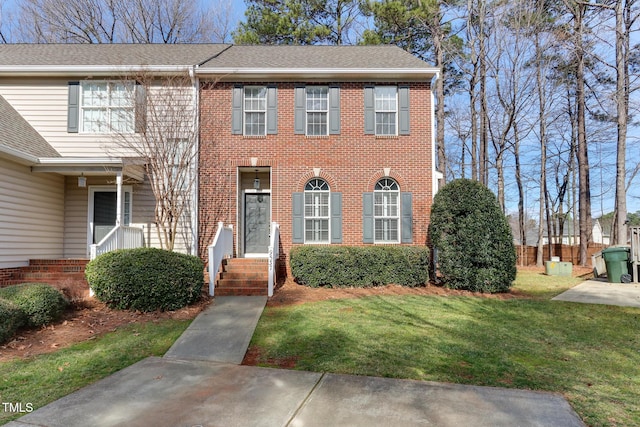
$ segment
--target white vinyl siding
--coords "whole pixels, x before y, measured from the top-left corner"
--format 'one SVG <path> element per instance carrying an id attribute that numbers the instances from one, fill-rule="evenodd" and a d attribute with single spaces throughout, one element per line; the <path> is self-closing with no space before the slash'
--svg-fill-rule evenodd
<path id="1" fill-rule="evenodd" d="M 69 133 L 67 127 L 67 117 L 69 90 L 69 79 L 45 78 L 29 78 L 19 79 L 5 79 L 0 82 L 0 93 L 29 123 L 37 131 L 63 156 L 84 157 L 129 156 L 133 153 L 127 153 L 115 143 L 113 137 L 107 134 L 77 133 Z M 149 96 L 153 96 L 154 90 L 159 88 L 154 87 L 149 90 Z M 185 93 L 192 94 L 192 90 L 189 88 Z"/>
<path id="2" fill-rule="evenodd" d="M 63 257 L 63 248 L 64 178 L 58 175 L 31 173 L 30 168 L 0 158 L 0 219 L 0 243 L 0 268 L 14 267 L 27 265 L 29 259 Z"/>
<path id="3" fill-rule="evenodd" d="M 87 187 L 83 188 L 77 186 L 77 177 L 71 176 L 66 179 L 65 206 L 64 257 L 69 258 L 88 258 L 88 216 L 89 186 L 106 186 L 113 182 L 114 178 L 102 177 L 87 177 Z M 141 184 L 133 184 L 131 193 L 132 215 L 130 225 L 143 228 L 146 246 L 160 247 L 154 222 L 154 215 L 155 199 L 147 180 Z M 186 253 L 190 251 L 190 240 L 184 237 L 189 235 L 190 231 L 189 227 L 184 226 L 179 229 L 177 242 L 175 251 Z"/>

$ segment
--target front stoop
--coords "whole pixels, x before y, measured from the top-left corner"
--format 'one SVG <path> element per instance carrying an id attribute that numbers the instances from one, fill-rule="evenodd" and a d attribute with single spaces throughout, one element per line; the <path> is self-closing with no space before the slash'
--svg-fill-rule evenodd
<path id="1" fill-rule="evenodd" d="M 82 299 L 89 295 L 89 287 L 85 277 L 85 267 L 89 261 L 88 259 L 31 259 L 28 266 L 13 268 L 10 276 L 3 281 L 3 286 L 7 286 L 30 282 L 47 283 L 59 289 L 70 299 Z"/>
<path id="2" fill-rule="evenodd" d="M 223 260 L 222 265 L 222 269 L 217 278 L 215 293 L 216 296 L 264 296 L 268 295 L 268 260 L 256 258 L 233 258 Z"/>

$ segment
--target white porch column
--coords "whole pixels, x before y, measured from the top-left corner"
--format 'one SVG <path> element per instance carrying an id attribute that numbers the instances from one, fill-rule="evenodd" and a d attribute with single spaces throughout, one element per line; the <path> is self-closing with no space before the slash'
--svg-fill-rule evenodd
<path id="1" fill-rule="evenodd" d="M 120 226 L 122 221 L 122 208 L 123 204 L 122 197 L 122 172 L 118 171 L 116 174 L 117 193 L 117 197 L 116 202 L 117 202 L 116 213 L 116 226 Z"/>

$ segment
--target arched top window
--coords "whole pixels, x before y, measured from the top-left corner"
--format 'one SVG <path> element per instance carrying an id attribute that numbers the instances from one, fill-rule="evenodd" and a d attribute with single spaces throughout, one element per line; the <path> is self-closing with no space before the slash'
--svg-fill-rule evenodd
<path id="1" fill-rule="evenodd" d="M 313 178 L 305 185 L 304 196 L 304 213 L 305 235 L 305 243 L 330 243 L 330 189 L 328 184 L 324 179 L 318 178 Z"/>
<path id="2" fill-rule="evenodd" d="M 399 191 L 399 189 L 398 185 L 395 180 L 394 180 L 390 178 L 383 178 L 378 181 L 375 186 L 375 191 Z"/>
<path id="3" fill-rule="evenodd" d="M 382 178 L 376 184 L 374 190 L 374 238 L 375 242 L 397 243 L 400 237 L 400 196 L 399 187 L 396 181 L 390 178 Z"/>
<path id="4" fill-rule="evenodd" d="M 329 191 L 329 186 L 327 182 L 323 179 L 319 178 L 315 178 L 311 180 L 305 185 L 305 192 L 308 191 Z"/>

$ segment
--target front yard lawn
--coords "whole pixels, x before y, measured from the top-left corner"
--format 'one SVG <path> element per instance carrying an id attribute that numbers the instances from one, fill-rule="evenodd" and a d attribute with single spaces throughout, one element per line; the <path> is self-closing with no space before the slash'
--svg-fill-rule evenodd
<path id="1" fill-rule="evenodd" d="M 186 328 L 191 321 L 170 319 L 138 324 L 132 324 L 92 340 L 88 340 L 50 354 L 44 354 L 31 358 L 8 361 L 0 363 L 0 402 L 6 403 L 21 404 L 21 409 L 26 410 L 28 403 L 34 410 L 42 406 L 137 362 L 149 356 L 162 356 Z M 0 425 L 25 414 L 7 412 L 0 406 Z"/>
<path id="2" fill-rule="evenodd" d="M 354 299 L 339 299 L 281 307 L 267 307 L 260 321 L 250 347 L 258 365 L 265 366 L 291 366 L 303 370 L 471 384 L 558 392 L 563 394 L 586 423 L 593 426 L 640 425 L 640 309 L 550 301 L 551 297 L 579 282 L 575 279 L 551 277 L 531 272 L 519 273 L 515 288 L 522 298 L 500 299 L 471 296 L 373 296 Z"/>

